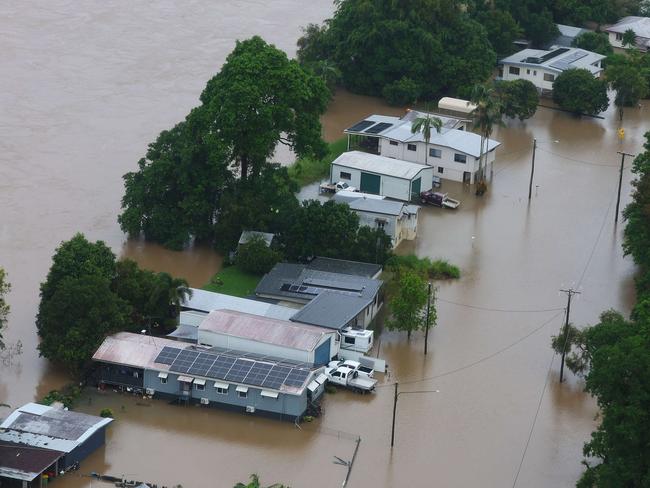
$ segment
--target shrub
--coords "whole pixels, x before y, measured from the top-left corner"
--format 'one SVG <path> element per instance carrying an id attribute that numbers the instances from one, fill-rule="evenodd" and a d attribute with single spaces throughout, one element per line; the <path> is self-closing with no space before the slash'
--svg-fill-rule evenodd
<path id="1" fill-rule="evenodd" d="M 411 104 L 415 102 L 421 93 L 420 89 L 415 81 L 407 77 L 403 77 L 399 80 L 385 85 L 382 91 L 382 94 L 389 104 L 398 106 Z"/>
<path id="2" fill-rule="evenodd" d="M 81 394 L 81 390 L 76 384 L 69 384 L 58 390 L 51 390 L 39 403 L 49 406 L 56 402 L 60 402 L 67 408 L 72 408 L 74 404 Z"/>
<path id="3" fill-rule="evenodd" d="M 246 243 L 240 246 L 237 254 L 236 263 L 243 271 L 254 274 L 264 274 L 268 272 L 282 259 L 282 255 L 277 251 L 268 246 L 263 237 L 259 236 L 254 236 Z"/>
<path id="4" fill-rule="evenodd" d="M 419 258 L 413 254 L 402 256 L 392 256 L 386 263 L 386 268 L 391 271 L 395 271 L 399 268 L 411 269 L 424 275 L 431 279 L 437 280 L 444 279 L 456 279 L 460 278 L 460 269 L 456 266 L 451 264 L 445 260 L 439 259 L 432 261 L 428 258 Z"/>
<path id="5" fill-rule="evenodd" d="M 100 413 L 100 417 L 107 418 L 114 418 L 114 416 L 113 411 L 109 408 L 103 408 Z"/>

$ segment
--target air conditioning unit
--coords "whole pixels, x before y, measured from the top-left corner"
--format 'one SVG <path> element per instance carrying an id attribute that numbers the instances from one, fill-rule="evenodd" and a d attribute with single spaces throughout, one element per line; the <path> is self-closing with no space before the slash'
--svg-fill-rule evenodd
<path id="1" fill-rule="evenodd" d="M 255 407 L 253 406 L 246 406 L 246 413 L 254 413 L 255 411 Z"/>
<path id="2" fill-rule="evenodd" d="M 153 396 L 155 394 L 155 390 L 151 388 L 146 388 L 146 394 L 150 396 Z"/>
<path id="3" fill-rule="evenodd" d="M 200 401 L 201 404 L 204 405 L 208 405 L 209 403 L 209 399 L 207 398 L 201 398 Z"/>

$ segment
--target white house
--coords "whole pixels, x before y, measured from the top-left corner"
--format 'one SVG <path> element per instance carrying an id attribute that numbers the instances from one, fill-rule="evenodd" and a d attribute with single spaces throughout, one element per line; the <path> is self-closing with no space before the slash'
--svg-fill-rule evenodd
<path id="1" fill-rule="evenodd" d="M 416 238 L 419 207 L 398 201 L 388 200 L 384 197 L 375 195 L 356 192 L 342 191 L 334 195 L 333 200 L 342 203 L 346 203 L 359 217 L 361 226 L 383 229 L 391 239 L 393 248 L 397 247 L 403 240 L 412 240 Z"/>
<path id="2" fill-rule="evenodd" d="M 422 132 L 412 133 L 413 122 L 419 117 L 427 116 L 424 112 L 409 111 L 403 118 L 378 115 L 371 115 L 344 131 L 348 136 L 348 146 L 356 145 L 362 150 L 390 158 L 429 165 L 433 168 L 436 177 L 467 183 L 474 183 L 479 167 L 479 155 L 487 153 L 485 175 L 489 177 L 491 167 L 495 158 L 495 149 L 501 144 L 489 138 L 481 154 L 481 136 L 467 130 L 468 120 L 432 114 L 431 116 L 440 118 L 443 122 L 440 134 L 434 128 L 428 145 Z M 472 107 L 465 106 L 466 102 L 454 103 L 450 101 L 446 106 L 468 110 Z"/>
<path id="3" fill-rule="evenodd" d="M 501 60 L 499 68 L 499 78 L 509 81 L 524 79 L 532 82 L 542 92 L 552 92 L 554 82 L 557 76 L 568 69 L 585 69 L 592 73 L 594 77 L 599 78 L 603 70 L 602 60 L 606 57 L 600 54 L 576 48 L 562 47 L 549 50 L 525 49 Z"/>
<path id="4" fill-rule="evenodd" d="M 331 329 L 293 322 L 275 319 L 229 310 L 216 310 L 211 312 L 200 325 L 198 331 L 198 345 L 257 354 L 312 364 L 316 366 L 325 365 L 339 353 L 340 337 L 338 331 Z"/>
<path id="5" fill-rule="evenodd" d="M 364 192 L 381 195 L 398 200 L 409 201 L 418 198 L 421 192 L 432 188 L 433 178 L 433 167 L 398 159 L 375 155 L 359 151 L 350 151 L 342 154 L 331 163 L 330 174 L 330 181 L 334 183 L 342 180 Z"/>
<path id="6" fill-rule="evenodd" d="M 610 43 L 613 47 L 625 49 L 629 49 L 629 46 L 623 46 L 623 34 L 628 30 L 634 31 L 636 38 L 636 48 L 646 53 L 650 48 L 650 17 L 629 16 L 623 18 L 615 24 L 605 29 L 608 34 Z"/>

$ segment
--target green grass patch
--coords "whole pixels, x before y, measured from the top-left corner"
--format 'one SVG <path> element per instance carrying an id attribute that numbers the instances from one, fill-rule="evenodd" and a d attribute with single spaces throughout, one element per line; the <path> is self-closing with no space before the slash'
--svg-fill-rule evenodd
<path id="1" fill-rule="evenodd" d="M 460 270 L 457 266 L 450 264 L 447 260 L 438 259 L 433 261 L 428 258 L 419 258 L 414 255 L 407 255 L 405 256 L 392 256 L 386 263 L 386 268 L 391 269 L 395 269 L 401 267 L 415 270 L 424 274 L 430 279 L 438 280 L 445 279 L 456 279 L 460 278 Z"/>
<path id="2" fill-rule="evenodd" d="M 347 138 L 344 137 L 328 144 L 329 148 L 329 152 L 327 156 L 320 160 L 307 157 L 298 159 L 295 163 L 288 168 L 289 176 L 301 187 L 319 181 L 324 178 L 329 176 L 331 162 L 347 150 Z"/>
<path id="3" fill-rule="evenodd" d="M 216 292 L 239 297 L 245 297 L 253 294 L 262 276 L 244 272 L 235 265 L 232 265 L 225 268 L 213 276 L 208 284 L 203 287 L 204 290 Z"/>

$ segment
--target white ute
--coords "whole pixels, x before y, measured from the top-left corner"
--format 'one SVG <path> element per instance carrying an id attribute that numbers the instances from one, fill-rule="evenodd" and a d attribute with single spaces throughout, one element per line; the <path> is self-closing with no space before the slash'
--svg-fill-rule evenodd
<path id="1" fill-rule="evenodd" d="M 341 366 L 337 368 L 326 368 L 326 374 L 330 383 L 352 389 L 353 391 L 362 392 L 373 391 L 377 383 L 377 380 L 371 378 L 365 377 L 358 372 L 346 366 Z"/>
<path id="2" fill-rule="evenodd" d="M 364 366 L 362 366 L 360 362 L 352 360 L 339 360 L 337 361 L 331 361 L 328 365 L 329 368 L 335 369 L 342 366 L 345 366 L 353 370 L 358 372 L 360 376 L 370 378 L 374 378 L 374 369 Z"/>

